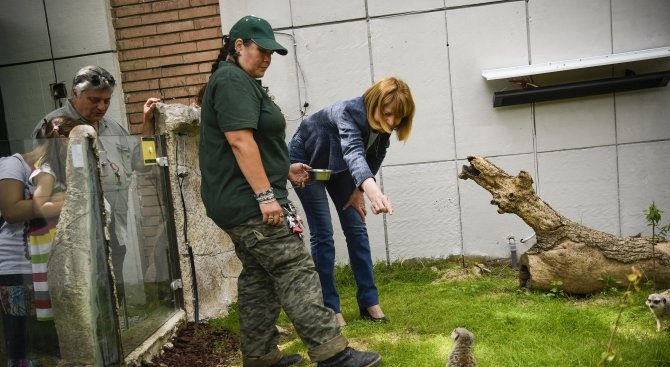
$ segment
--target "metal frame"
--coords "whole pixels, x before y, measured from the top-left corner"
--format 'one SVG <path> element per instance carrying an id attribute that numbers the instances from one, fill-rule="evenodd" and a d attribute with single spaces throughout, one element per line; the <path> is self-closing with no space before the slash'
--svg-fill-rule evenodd
<path id="1" fill-rule="evenodd" d="M 670 57 L 670 46 L 660 47 L 661 48 L 647 49 L 627 52 L 605 55 L 560 61 L 503 68 L 491 69 L 482 70 L 482 76 L 487 80 L 494 80 L 528 76 L 546 73 L 615 64 L 636 61 L 646 60 L 665 57 Z"/>
<path id="2" fill-rule="evenodd" d="M 667 86 L 670 79 L 670 70 L 660 72 L 603 79 L 541 87 L 530 87 L 522 89 L 497 92 L 494 92 L 493 105 L 495 107 L 514 105 L 560 99 L 581 97 L 616 92 L 622 92 L 648 88 Z"/>

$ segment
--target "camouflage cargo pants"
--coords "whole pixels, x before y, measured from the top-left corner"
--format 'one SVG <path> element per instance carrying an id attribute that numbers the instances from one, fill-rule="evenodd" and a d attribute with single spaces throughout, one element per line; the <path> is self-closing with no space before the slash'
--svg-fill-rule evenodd
<path id="1" fill-rule="evenodd" d="M 261 217 L 256 217 L 226 231 L 233 241 L 237 255 L 244 267 L 238 279 L 238 302 L 240 311 L 241 345 L 244 367 L 266 367 L 275 364 L 282 356 L 277 347 L 279 336 L 275 324 L 282 307 L 292 322 L 298 334 L 308 350 L 308 355 L 312 361 L 322 361 L 343 350 L 349 344 L 341 333 L 333 311 L 323 305 L 320 283 L 312 260 L 301 238 L 290 231 L 286 225 L 278 227 L 263 223 Z"/>

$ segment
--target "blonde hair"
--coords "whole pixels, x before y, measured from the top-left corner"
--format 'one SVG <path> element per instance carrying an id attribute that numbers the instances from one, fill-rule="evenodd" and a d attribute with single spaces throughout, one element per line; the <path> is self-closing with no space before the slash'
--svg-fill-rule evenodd
<path id="1" fill-rule="evenodd" d="M 368 123 L 375 130 L 384 132 L 389 134 L 395 129 L 398 140 L 402 141 L 406 141 L 410 135 L 415 109 L 415 105 L 408 85 L 403 81 L 394 77 L 387 77 L 378 81 L 366 90 L 363 96 L 367 113 Z M 379 121 L 375 121 L 374 114 L 378 111 L 383 116 L 383 108 L 388 105 L 393 105 L 395 110 L 395 116 L 400 117 L 402 122 L 394 129 Z"/>

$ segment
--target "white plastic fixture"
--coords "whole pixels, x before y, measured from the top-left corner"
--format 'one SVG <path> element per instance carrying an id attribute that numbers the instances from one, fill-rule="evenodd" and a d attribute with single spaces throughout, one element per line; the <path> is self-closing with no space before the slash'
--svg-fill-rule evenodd
<path id="1" fill-rule="evenodd" d="M 666 57 L 670 57 L 670 46 L 641 50 L 612 54 L 560 61 L 503 68 L 482 70 L 482 76 L 487 80 L 493 80 L 513 78 L 567 70 L 579 69 L 584 68 L 607 65 Z"/>

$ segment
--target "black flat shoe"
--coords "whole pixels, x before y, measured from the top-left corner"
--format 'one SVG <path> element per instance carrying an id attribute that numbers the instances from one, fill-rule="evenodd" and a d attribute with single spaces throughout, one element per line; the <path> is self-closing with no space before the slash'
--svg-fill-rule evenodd
<path id="1" fill-rule="evenodd" d="M 384 316 L 380 318 L 373 317 L 366 308 L 360 308 L 360 315 L 363 320 L 365 320 L 380 323 L 387 323 L 391 321 L 388 318 Z"/>

